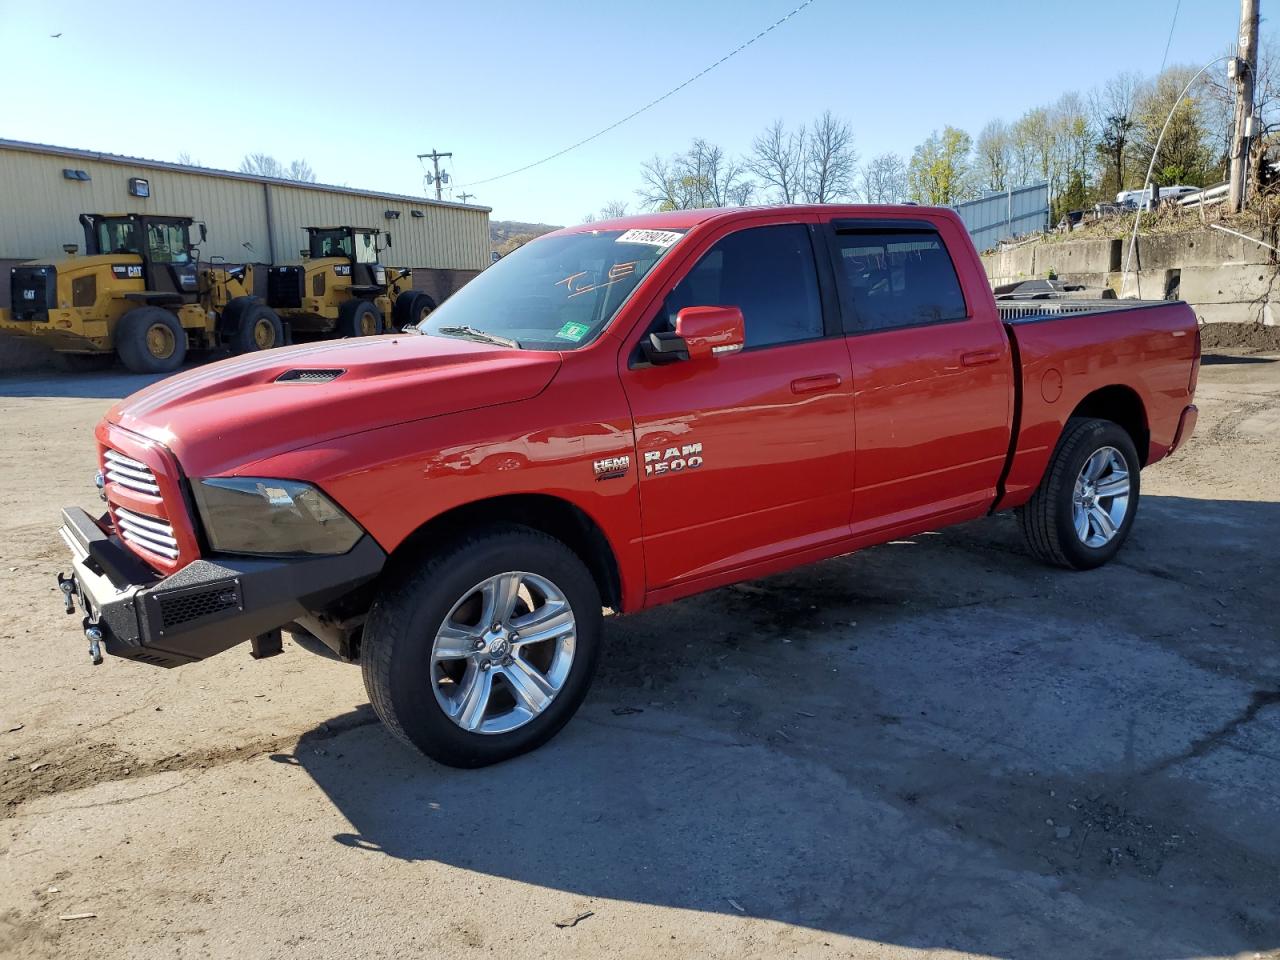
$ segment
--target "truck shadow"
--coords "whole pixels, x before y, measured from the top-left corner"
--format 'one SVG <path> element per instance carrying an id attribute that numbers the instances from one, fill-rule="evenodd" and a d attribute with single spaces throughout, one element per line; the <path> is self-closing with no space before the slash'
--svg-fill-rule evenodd
<path id="1" fill-rule="evenodd" d="M 919 537 L 608 623 L 608 661 L 587 704 L 559 737 L 533 754 L 480 772 L 434 766 L 389 737 L 366 706 L 314 728 L 277 761 L 302 766 L 353 826 L 332 840 L 377 856 L 430 861 L 578 895 L 607 922 L 607 899 L 758 918 L 904 947 L 1045 958 L 1220 956 L 1280 947 L 1280 910 L 1273 881 L 1280 866 L 1280 806 L 1272 789 L 1280 774 L 1280 657 L 1269 594 L 1280 574 L 1272 546 L 1280 536 L 1280 504 L 1146 497 L 1139 526 L 1116 564 L 1081 575 L 1045 569 L 1021 554 L 1015 524 L 1002 517 Z"/>

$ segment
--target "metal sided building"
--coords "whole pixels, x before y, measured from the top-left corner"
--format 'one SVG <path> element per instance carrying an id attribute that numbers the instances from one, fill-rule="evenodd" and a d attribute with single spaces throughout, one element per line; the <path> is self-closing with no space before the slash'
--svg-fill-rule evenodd
<path id="1" fill-rule="evenodd" d="M 490 263 L 488 207 L 289 180 L 0 139 L 0 303 L 7 303 L 10 265 L 61 253 L 67 243 L 85 249 L 79 214 L 127 212 L 188 215 L 207 224 L 208 240 L 201 245 L 201 260 L 219 256 L 232 263 L 270 264 L 297 261 L 306 241 L 305 226 L 349 225 L 379 228 L 391 234 L 392 246 L 382 257 L 390 265 L 412 267 L 415 286 L 440 302 Z M 257 278 L 265 284 L 266 270 L 258 270 Z"/>
<path id="2" fill-rule="evenodd" d="M 953 208 L 965 224 L 978 251 L 982 252 L 995 248 L 1002 241 L 1048 230 L 1050 214 L 1049 185 L 1043 182 L 991 193 L 982 198 L 955 204 Z"/>

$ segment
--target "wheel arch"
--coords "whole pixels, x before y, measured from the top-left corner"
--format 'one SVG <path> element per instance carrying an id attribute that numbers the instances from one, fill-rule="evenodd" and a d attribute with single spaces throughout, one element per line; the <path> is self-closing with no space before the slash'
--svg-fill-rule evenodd
<path id="1" fill-rule="evenodd" d="M 1072 411 L 1068 420 L 1075 418 L 1096 418 L 1114 422 L 1126 431 L 1132 440 L 1142 465 L 1146 466 L 1150 453 L 1150 430 L 1146 407 L 1137 391 L 1128 385 L 1114 384 L 1095 390 L 1084 397 Z"/>
<path id="2" fill-rule="evenodd" d="M 559 540 L 575 552 L 591 572 L 604 603 L 616 611 L 621 611 L 622 599 L 621 571 L 615 551 L 599 524 L 583 509 L 568 500 L 550 494 L 510 494 L 480 500 L 457 506 L 426 521 L 394 548 L 388 560 L 389 564 L 419 555 L 430 549 L 432 544 L 455 536 L 481 525 L 516 524 L 536 529 Z"/>

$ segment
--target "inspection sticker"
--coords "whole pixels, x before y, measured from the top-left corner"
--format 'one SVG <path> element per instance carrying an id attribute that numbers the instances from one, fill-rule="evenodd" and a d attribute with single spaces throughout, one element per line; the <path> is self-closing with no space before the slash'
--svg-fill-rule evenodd
<path id="1" fill-rule="evenodd" d="M 557 338 L 569 340 L 575 342 L 580 341 L 587 333 L 589 329 L 588 325 L 575 322 L 566 322 L 555 335 Z"/>
<path id="2" fill-rule="evenodd" d="M 669 248 L 683 237 L 682 233 L 669 231 L 655 230 L 632 229 L 625 232 L 617 238 L 616 243 L 634 243 Z"/>

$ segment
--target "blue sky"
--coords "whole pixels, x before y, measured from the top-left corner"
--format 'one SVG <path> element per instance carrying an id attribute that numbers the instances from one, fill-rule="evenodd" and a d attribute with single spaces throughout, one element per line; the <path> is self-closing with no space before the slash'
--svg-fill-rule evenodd
<path id="1" fill-rule="evenodd" d="M 180 4 L 0 0 L 1 76 L 7 95 L 0 136 L 168 160 L 186 151 L 204 165 L 235 169 L 248 151 L 309 160 L 322 181 L 416 195 L 425 190 L 418 154 L 436 148 L 455 153 L 451 172 L 458 187 L 550 154 L 613 121 L 687 78 L 793 8 L 800 0 L 637 0 L 624 4 L 494 0 L 482 3 L 254 3 Z M 677 95 L 601 139 L 525 174 L 470 188 L 497 218 L 572 223 L 611 199 L 635 203 L 639 164 L 656 152 L 670 154 L 700 135 L 736 154 L 773 119 L 802 122 L 829 108 L 853 122 L 862 158 L 890 150 L 906 154 L 934 129 L 950 123 L 975 134 L 988 118 L 1015 116 L 1072 88 L 1083 92 L 1123 69 L 1153 74 L 1160 65 L 1176 0 L 1073 0 L 1069 3 L 817 0 L 795 18 Z M 1238 3 L 1182 0 L 1168 62 L 1201 65 L 1234 43 Z"/>

